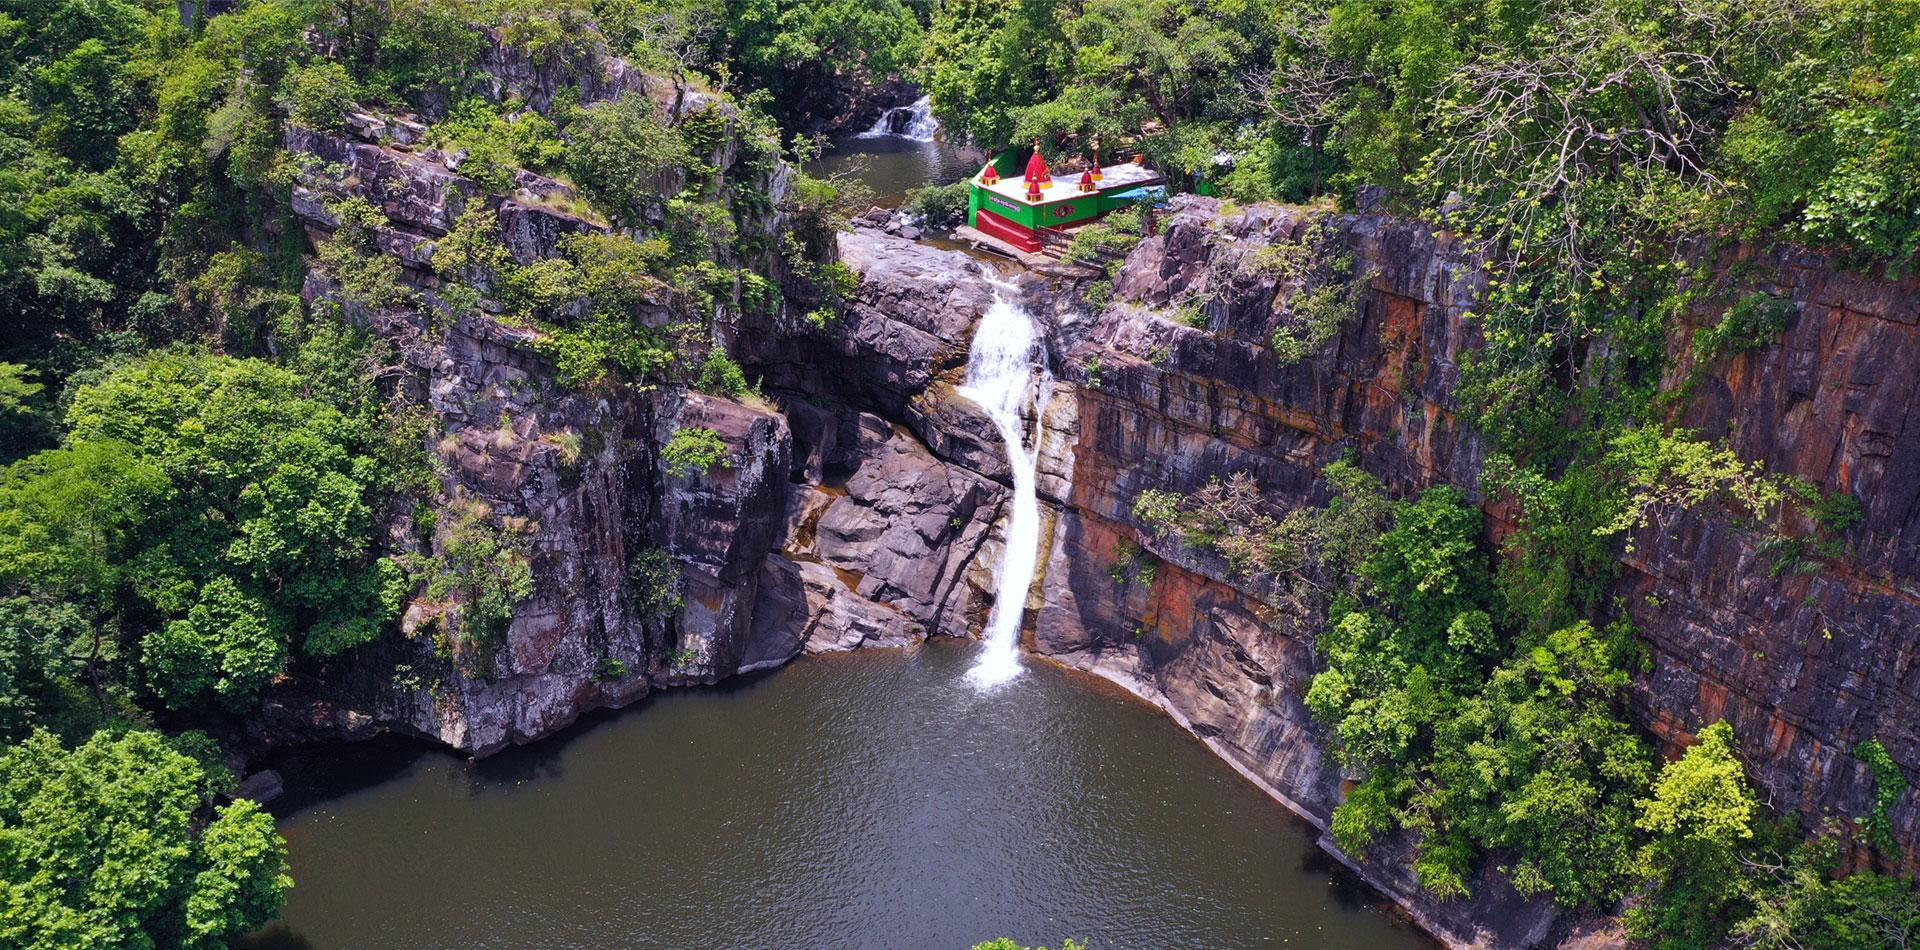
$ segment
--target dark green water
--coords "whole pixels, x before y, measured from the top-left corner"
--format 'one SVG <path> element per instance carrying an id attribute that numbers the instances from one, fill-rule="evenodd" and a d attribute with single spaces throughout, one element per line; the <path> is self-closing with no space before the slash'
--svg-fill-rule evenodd
<path id="1" fill-rule="evenodd" d="M 476 763 L 387 743 L 312 752 L 284 762 L 291 793 L 278 805 L 297 883 L 280 925 L 250 945 L 259 948 L 959 948 L 1001 934 L 1029 943 L 1079 936 L 1096 948 L 1293 947 L 1393 950 L 1429 945 L 1311 847 L 1310 831 L 1153 709 L 1094 679 L 1029 661 L 1024 675 L 992 693 L 978 693 L 964 677 L 978 645 L 939 643 L 908 652 L 880 651 L 806 659 L 738 686 L 674 691 L 538 744 Z"/>
<path id="2" fill-rule="evenodd" d="M 818 158 L 807 165 L 808 173 L 819 176 L 847 174 L 859 179 L 874 191 L 876 204 L 891 208 L 900 205 L 908 191 L 930 184 L 945 184 L 961 180 L 979 169 L 985 155 L 966 152 L 941 140 L 917 141 L 893 137 L 860 138 L 848 137 L 833 141 Z"/>

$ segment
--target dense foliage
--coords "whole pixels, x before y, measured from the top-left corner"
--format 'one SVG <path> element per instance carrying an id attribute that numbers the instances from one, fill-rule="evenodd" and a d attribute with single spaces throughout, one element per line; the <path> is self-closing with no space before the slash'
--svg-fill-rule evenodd
<path id="1" fill-rule="evenodd" d="M 171 741 L 152 731 L 101 732 L 71 750 L 43 731 L 0 753 L 0 944 L 31 950 L 80 947 L 223 947 L 229 937 L 254 929 L 271 919 L 291 882 L 285 873 L 284 848 L 269 816 L 248 799 L 210 808 L 210 800 L 231 790 L 233 775 L 192 755 L 206 746 L 185 735 Z"/>
<path id="2" fill-rule="evenodd" d="M 1315 647 L 1325 669 L 1313 678 L 1304 701 L 1329 730 L 1335 757 L 1357 782 L 1334 813 L 1331 831 L 1342 846 L 1360 854 L 1390 840 L 1413 844 L 1415 869 L 1423 885 L 1442 897 L 1468 895 L 1484 869 L 1496 868 L 1524 893 L 1546 895 L 1570 907 L 1612 907 L 1630 900 L 1629 924 L 1637 935 L 1664 948 L 1713 947 L 1728 939 L 1823 947 L 1900 945 L 1894 934 L 1912 935 L 1920 896 L 1908 882 L 1864 869 L 1846 875 L 1835 857 L 1850 833 L 1832 826 L 1807 839 L 1788 821 L 1768 817 L 1754 797 L 1727 724 L 1711 724 L 1682 758 L 1659 769 L 1652 747 L 1627 720 L 1623 695 L 1642 653 L 1627 625 L 1575 618 L 1553 627 L 1534 601 L 1550 585 L 1524 556 L 1501 558 L 1483 545 L 1483 515 L 1456 489 L 1439 485 L 1408 501 L 1390 501 L 1379 483 L 1348 460 L 1327 467 L 1328 504 L 1275 517 L 1250 477 L 1236 475 L 1185 494 L 1150 488 L 1137 495 L 1132 514 L 1152 535 L 1177 544 L 1185 557 L 1209 559 L 1275 606 L 1329 617 Z M 1905 783 L 1878 742 L 1867 742 L 1855 754 L 1875 773 L 1879 804 L 1852 831 L 1860 843 L 1884 843 L 1884 814 Z M 1152 583 L 1155 555 L 1123 546 L 1112 571 L 1116 584 Z M 1715 453 L 1682 449 L 1685 466 L 1722 467 Z M 1640 502 L 1622 503 L 1622 517 L 1638 517 Z"/>

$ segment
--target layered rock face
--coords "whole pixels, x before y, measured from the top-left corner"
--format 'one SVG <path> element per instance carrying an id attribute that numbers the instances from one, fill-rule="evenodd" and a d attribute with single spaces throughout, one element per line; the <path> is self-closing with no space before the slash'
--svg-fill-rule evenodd
<path id="1" fill-rule="evenodd" d="M 1710 512 L 1680 512 L 1647 527 L 1632 544 L 1620 590 L 1640 632 L 1654 646 L 1655 671 L 1637 684 L 1636 703 L 1646 724 L 1671 743 L 1681 741 L 1701 725 L 1723 718 L 1735 726 L 1757 781 L 1777 806 L 1815 815 L 1861 816 L 1871 807 L 1872 777 L 1851 752 L 1860 741 L 1878 737 L 1911 781 L 1920 777 L 1920 411 L 1920 277 L 1856 273 L 1810 253 L 1785 248 L 1764 253 L 1732 251 L 1712 260 L 1713 269 L 1731 282 L 1790 303 L 1794 316 L 1777 343 L 1705 364 L 1680 421 L 1732 446 L 1741 457 L 1858 500 L 1864 517 L 1844 536 L 1845 556 L 1792 570 L 1753 533 L 1739 531 Z M 1910 790 L 1890 817 L 1911 869 L 1920 867 L 1920 797 Z M 1693 311 L 1694 327 L 1711 323 L 1724 312 L 1724 304 Z M 1692 326 L 1670 339 L 1670 351 L 1684 353 Z"/>
<path id="2" fill-rule="evenodd" d="M 1283 287 L 1235 286 L 1204 329 L 1176 320 L 1177 305 L 1207 294 L 1206 281 L 1235 279 L 1231 258 L 1300 238 L 1307 222 L 1296 212 L 1260 207 L 1223 220 L 1214 202 L 1184 198 L 1158 234 L 1134 250 L 1114 279 L 1114 301 L 1089 315 L 1069 296 L 1055 301 L 1057 361 L 1079 384 L 1050 424 L 1050 457 L 1059 460 L 1054 478 L 1041 483 L 1060 507 L 1031 634 L 1036 651 L 1115 680 L 1162 707 L 1233 765 L 1324 829 L 1343 793 L 1342 778 L 1304 704 L 1319 617 L 1290 615 L 1254 580 L 1233 574 L 1225 561 L 1142 531 L 1130 509 L 1143 489 L 1189 491 L 1237 472 L 1252 476 L 1270 502 L 1285 509 L 1325 502 L 1319 470 L 1351 450 L 1397 494 L 1442 481 L 1471 486 L 1476 482 L 1483 449 L 1451 412 L 1458 357 L 1475 343 L 1462 318 L 1483 288 L 1475 264 L 1456 242 L 1412 224 L 1371 217 L 1346 221 L 1339 239 L 1354 250 L 1358 272 L 1372 274 L 1360 317 L 1321 353 L 1285 366 L 1265 341 L 1288 307 Z M 1492 873 L 1474 884 L 1472 900 L 1439 902 L 1421 890 L 1404 864 L 1387 857 L 1361 866 L 1324 839 L 1321 843 L 1394 898 L 1428 930 L 1456 945 L 1531 946 L 1558 936 L 1552 907 L 1523 899 Z M 1160 561 L 1149 579 L 1109 570 L 1133 546 L 1150 552 Z"/>

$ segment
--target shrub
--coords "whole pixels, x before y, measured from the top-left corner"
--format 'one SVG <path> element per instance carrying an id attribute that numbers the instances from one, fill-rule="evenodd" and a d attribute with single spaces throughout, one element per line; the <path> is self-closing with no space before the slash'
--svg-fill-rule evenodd
<path id="1" fill-rule="evenodd" d="M 1071 261 L 1091 261 L 1103 256 L 1124 254 L 1138 245 L 1144 233 L 1144 219 L 1142 210 L 1136 207 L 1116 211 L 1091 224 L 1085 225 L 1075 230 L 1063 257 Z"/>
<path id="2" fill-rule="evenodd" d="M 1709 360 L 1723 354 L 1736 354 L 1765 345 L 1785 330 L 1794 313 L 1793 303 L 1761 293 L 1752 293 L 1741 298 L 1717 324 L 1695 330 L 1692 343 L 1696 359 Z"/>
<path id="3" fill-rule="evenodd" d="M 1865 741 L 1855 746 L 1854 755 L 1867 765 L 1874 782 L 1874 805 L 1862 822 L 1867 839 L 1887 853 L 1894 853 L 1897 849 L 1890 813 L 1908 786 L 1899 766 L 1878 738 Z"/>
<path id="4" fill-rule="evenodd" d="M 336 62 L 327 61 L 297 69 L 287 76 L 285 104 L 292 122 L 312 129 L 334 131 L 344 128 L 346 114 L 353 109 L 359 96 L 358 86 L 345 67 Z"/>
<path id="5" fill-rule="evenodd" d="M 406 306 L 414 301 L 415 294 L 402 283 L 403 267 L 397 259 L 383 252 L 377 244 L 378 231 L 391 225 L 383 211 L 359 195 L 333 201 L 328 208 L 340 223 L 330 237 L 316 245 L 316 256 L 326 271 L 340 283 L 341 297 L 345 302 L 373 309 L 385 309 Z"/>
<path id="6" fill-rule="evenodd" d="M 492 523 L 483 505 L 471 504 L 463 507 L 439 539 L 439 553 L 423 562 L 414 562 L 415 572 L 426 575 L 426 594 L 430 599 L 453 599 L 455 624 L 451 632 L 461 641 L 474 646 L 478 653 L 478 668 L 485 670 L 511 622 L 516 605 L 534 594 L 535 584 L 525 539 L 516 530 Z"/>
<path id="7" fill-rule="evenodd" d="M 494 193 L 512 189 L 516 171 L 522 168 L 540 171 L 560 167 L 568 150 L 553 122 L 536 112 L 526 111 L 504 114 L 483 99 L 477 97 L 465 101 L 432 129 L 432 141 L 441 148 L 465 150 L 466 154 L 458 170 Z"/>
<path id="8" fill-rule="evenodd" d="M 920 219 L 925 226 L 933 228 L 951 228 L 965 223 L 969 203 L 970 187 L 969 181 L 963 180 L 952 184 L 919 188 L 909 192 L 903 206 L 906 211 Z"/>
<path id="9" fill-rule="evenodd" d="M 1353 253 L 1340 245 L 1332 214 L 1314 215 L 1298 240 L 1273 243 L 1260 248 L 1246 258 L 1244 268 L 1251 272 L 1278 282 L 1284 295 L 1284 318 L 1273 332 L 1270 344 L 1283 364 L 1292 364 L 1318 353 L 1358 316 L 1367 281 L 1355 275 Z"/>
<path id="10" fill-rule="evenodd" d="M 713 467 L 727 462 L 729 458 L 728 448 L 715 431 L 707 427 L 687 427 L 676 430 L 661 451 L 661 460 L 669 475 L 686 476 L 705 473 Z"/>
<path id="11" fill-rule="evenodd" d="M 715 348 L 702 363 L 695 387 L 703 391 L 735 397 L 740 397 L 754 391 L 740 366 L 721 350 Z"/>
<path id="12" fill-rule="evenodd" d="M 679 567 L 670 553 L 664 549 L 650 548 L 638 551 L 629 558 L 627 569 L 627 586 L 630 605 L 636 616 L 643 620 L 658 620 L 672 615 L 683 606 L 682 588 L 683 584 Z"/>
<path id="13" fill-rule="evenodd" d="M 639 223 L 659 210 L 664 200 L 661 185 L 668 173 L 688 165 L 693 159 L 684 141 L 664 120 L 657 106 L 644 95 L 628 92 L 617 99 L 584 110 L 568 129 L 567 171 L 591 202 L 611 219 L 628 224 Z"/>

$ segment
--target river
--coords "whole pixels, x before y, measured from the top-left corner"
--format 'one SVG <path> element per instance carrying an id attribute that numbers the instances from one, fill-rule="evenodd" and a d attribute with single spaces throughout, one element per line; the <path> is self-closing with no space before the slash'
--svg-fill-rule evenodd
<path id="1" fill-rule="evenodd" d="M 666 692 L 619 713 L 597 715 L 567 733 L 478 762 L 396 741 L 300 751 L 282 761 L 290 792 L 277 804 L 296 882 L 281 923 L 248 944 L 253 950 L 406 948 L 959 948 L 1002 934 L 1030 943 L 1077 936 L 1097 948 L 1301 947 L 1394 950 L 1431 945 L 1312 846 L 1312 830 L 1241 778 L 1156 710 L 1093 678 L 1034 661 L 1016 679 L 982 691 L 967 676 L 981 645 L 940 641 L 915 649 L 813 657 L 733 685 Z"/>

